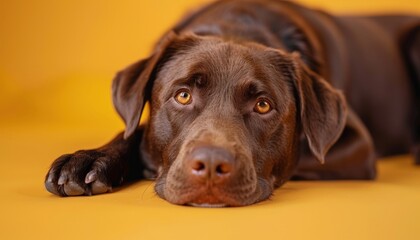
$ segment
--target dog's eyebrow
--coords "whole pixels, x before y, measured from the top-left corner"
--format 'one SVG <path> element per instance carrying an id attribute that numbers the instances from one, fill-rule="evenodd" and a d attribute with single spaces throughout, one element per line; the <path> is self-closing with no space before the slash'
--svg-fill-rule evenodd
<path id="1" fill-rule="evenodd" d="M 190 67 L 185 75 L 174 80 L 172 84 L 175 85 L 184 85 L 192 87 L 196 84 L 203 84 L 202 80 L 207 77 L 207 73 L 206 69 L 202 63 L 198 62 Z M 201 80 L 201 82 L 198 81 Z"/>
<path id="2" fill-rule="evenodd" d="M 238 87 L 240 92 L 245 99 L 248 99 L 255 98 L 262 95 L 267 95 L 271 97 L 277 97 L 271 87 L 263 83 L 263 81 L 259 80 L 245 80 L 244 82 L 240 83 Z"/>
<path id="3" fill-rule="evenodd" d="M 190 87 L 197 86 L 201 86 L 205 85 L 204 81 L 202 80 L 205 80 L 205 75 L 202 73 L 198 72 L 196 73 L 188 74 L 187 76 L 179 78 L 173 81 L 172 85 L 177 86 L 186 86 Z"/>
<path id="4" fill-rule="evenodd" d="M 255 80 L 249 82 L 248 84 L 251 84 L 254 88 L 256 92 L 254 93 L 258 94 L 260 92 L 266 92 L 270 95 L 274 97 L 277 97 L 274 90 L 278 86 L 273 86 L 275 85 L 273 79 L 272 80 L 273 77 L 267 69 L 262 66 L 258 64 L 252 64 L 252 71 L 253 77 Z"/>

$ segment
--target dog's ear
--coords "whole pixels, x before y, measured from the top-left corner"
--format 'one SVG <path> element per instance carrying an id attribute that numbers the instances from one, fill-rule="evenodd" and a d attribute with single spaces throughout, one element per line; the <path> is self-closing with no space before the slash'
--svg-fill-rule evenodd
<path id="1" fill-rule="evenodd" d="M 339 138 L 345 126 L 345 122 L 347 115 L 346 101 L 341 91 L 334 88 L 318 74 L 314 72 L 303 62 L 299 53 L 294 53 L 290 54 L 277 50 L 269 49 L 269 58 L 273 65 L 277 67 L 285 78 L 291 81 L 294 87 L 301 125 L 304 134 L 307 140 L 310 149 L 312 153 L 319 162 L 324 163 L 326 153 Z M 271 53 L 275 52 L 275 56 Z"/>
<path id="2" fill-rule="evenodd" d="M 126 128 L 124 135 L 125 140 L 134 132 L 138 125 L 143 108 L 148 99 L 149 101 L 152 84 L 152 79 L 150 79 L 158 63 L 164 55 L 169 44 L 176 38 L 176 34 L 173 32 L 169 32 L 158 44 L 154 53 L 149 58 L 141 60 L 131 65 L 117 74 L 113 81 L 112 87 L 113 103 L 118 113 L 125 122 Z"/>
<path id="3" fill-rule="evenodd" d="M 113 95 L 113 102 L 117 111 L 126 124 L 126 129 L 123 137 L 126 139 L 134 132 L 137 127 L 146 101 L 150 100 L 154 79 L 154 78 L 161 67 L 178 52 L 184 52 L 191 48 L 200 42 L 201 38 L 191 33 L 186 33 L 179 37 L 174 31 L 169 31 L 156 45 L 154 53 L 147 59 L 141 60 L 131 65 L 117 74 L 113 81 L 112 89 Z"/>
<path id="4" fill-rule="evenodd" d="M 299 54 L 292 54 L 291 58 L 294 66 L 294 75 L 293 79 L 299 103 L 300 115 L 303 132 L 307 139 L 311 151 L 318 161 L 323 164 L 325 160 L 325 156 L 328 151 L 341 135 L 344 128 L 347 114 L 346 100 L 342 92 L 334 88 L 320 76 L 308 68 L 300 59 Z"/>

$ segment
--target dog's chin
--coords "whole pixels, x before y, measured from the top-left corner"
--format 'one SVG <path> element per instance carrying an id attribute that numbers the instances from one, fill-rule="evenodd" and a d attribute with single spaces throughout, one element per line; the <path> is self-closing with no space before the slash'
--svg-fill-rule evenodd
<path id="1" fill-rule="evenodd" d="M 181 205 L 197 207 L 206 208 L 213 208 L 232 207 L 236 207 L 249 205 L 255 203 L 256 201 L 248 199 L 238 199 L 224 195 L 220 194 L 210 194 L 212 195 L 197 194 L 191 195 L 193 194 L 184 193 L 186 194 L 181 194 L 174 198 L 170 196 L 164 198 L 168 201 L 174 204 Z"/>
<path id="2" fill-rule="evenodd" d="M 244 205 L 234 198 L 228 196 L 227 194 L 220 190 L 216 190 L 201 188 L 203 189 L 198 190 L 196 196 L 189 194 L 184 194 L 184 196 L 179 199 L 181 204 L 190 206 L 206 208 L 215 208 L 228 207 L 239 206 Z"/>
<path id="3" fill-rule="evenodd" d="M 225 203 L 214 204 L 206 203 L 188 203 L 185 205 L 193 206 L 193 207 L 210 208 L 218 208 L 229 207 L 229 205 Z"/>
<path id="4" fill-rule="evenodd" d="M 268 199 L 271 195 L 273 190 L 273 186 L 263 179 L 259 179 L 254 185 L 254 187 L 242 187 L 242 191 L 236 193 L 222 188 L 214 188 L 210 189 L 202 186 L 201 187 L 182 189 L 168 189 L 165 183 L 158 183 L 163 181 L 159 181 L 155 187 L 156 193 L 162 198 L 173 204 L 191 206 L 195 207 L 210 208 L 237 207 L 250 205 Z"/>

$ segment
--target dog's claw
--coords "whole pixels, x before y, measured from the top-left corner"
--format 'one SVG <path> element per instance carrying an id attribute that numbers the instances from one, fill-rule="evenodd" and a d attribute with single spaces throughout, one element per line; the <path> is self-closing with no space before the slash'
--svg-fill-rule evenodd
<path id="1" fill-rule="evenodd" d="M 97 175 L 96 171 L 91 171 L 86 175 L 85 179 L 85 183 L 88 184 L 95 181 L 96 179 L 97 181 Z"/>
<path id="2" fill-rule="evenodd" d="M 67 181 L 67 176 L 65 175 L 61 175 L 59 179 L 58 180 L 58 185 L 62 185 L 66 183 Z"/>
<path id="3" fill-rule="evenodd" d="M 53 182 L 54 172 L 52 171 L 51 170 L 48 174 L 48 178 L 47 176 L 46 184 L 48 182 L 52 183 Z"/>

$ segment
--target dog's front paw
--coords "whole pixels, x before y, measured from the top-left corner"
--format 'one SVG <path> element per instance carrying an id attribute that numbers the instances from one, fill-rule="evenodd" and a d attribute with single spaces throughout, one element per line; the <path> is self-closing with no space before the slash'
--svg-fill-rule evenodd
<path id="1" fill-rule="evenodd" d="M 54 161 L 45 179 L 45 186 L 48 191 L 59 196 L 66 196 L 89 195 L 105 193 L 111 191 L 113 186 L 119 185 L 123 180 L 124 170 L 118 155 L 96 150 L 83 150 L 70 154 L 63 155 Z"/>

